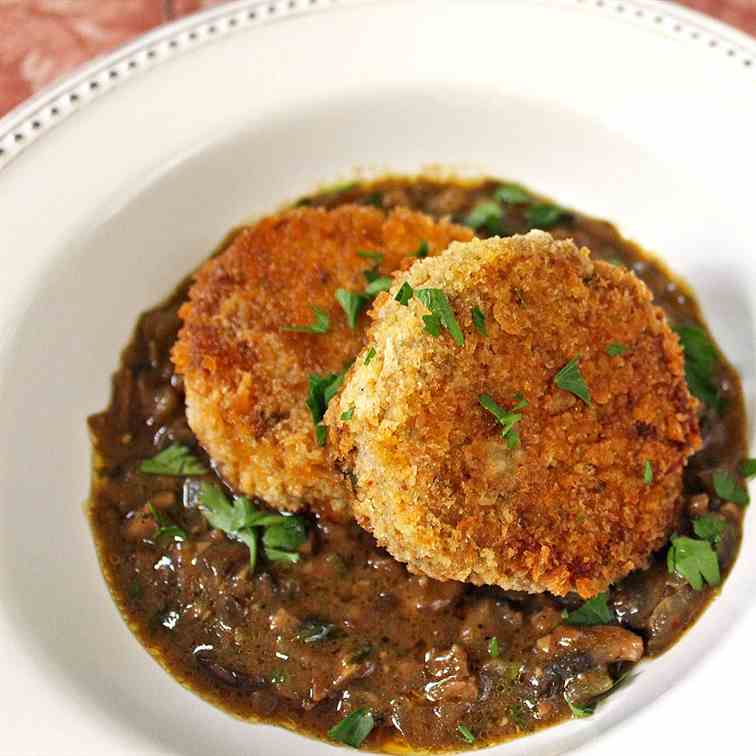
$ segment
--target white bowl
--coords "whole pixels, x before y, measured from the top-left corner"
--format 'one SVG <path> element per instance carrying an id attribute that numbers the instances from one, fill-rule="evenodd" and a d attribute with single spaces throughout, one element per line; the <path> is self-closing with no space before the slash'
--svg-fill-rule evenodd
<path id="1" fill-rule="evenodd" d="M 728 28 L 665 3 L 633 1 L 383 2 L 301 0 L 233 3 L 152 33 L 41 95 L 0 121 L 0 613 L 4 684 L 0 692 L 1 752 L 16 754 L 327 754 L 333 747 L 274 728 L 233 721 L 178 686 L 143 652 L 119 618 L 101 578 L 80 504 L 88 494 L 89 448 L 84 419 L 107 404 L 110 377 L 138 313 L 159 300 L 239 220 L 271 209 L 320 183 L 351 176 L 354 169 L 413 171 L 432 164 L 519 180 L 577 209 L 615 221 L 626 234 L 657 252 L 694 287 L 721 347 L 742 374 L 751 417 L 754 413 L 756 270 L 753 183 L 756 172 L 756 43 Z M 580 746 L 582 753 L 631 753 L 652 742 L 654 752 L 702 753 L 749 736 L 756 557 L 747 527 L 743 551 L 721 595 L 672 651 L 643 667 L 637 679 L 588 720 L 570 723 L 494 749 L 501 754 L 556 754 Z"/>

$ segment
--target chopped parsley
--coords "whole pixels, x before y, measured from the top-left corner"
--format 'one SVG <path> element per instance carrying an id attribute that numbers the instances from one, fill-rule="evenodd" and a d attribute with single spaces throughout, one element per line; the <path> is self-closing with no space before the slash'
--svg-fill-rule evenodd
<path id="1" fill-rule="evenodd" d="M 756 475 L 756 459 L 752 458 L 742 459 L 738 468 L 739 471 L 742 476 L 747 479 Z"/>
<path id="2" fill-rule="evenodd" d="M 583 706 L 574 705 L 565 695 L 565 700 L 572 714 L 573 718 L 579 719 L 580 718 L 584 718 L 592 716 L 595 711 L 595 705 L 588 704 Z"/>
<path id="3" fill-rule="evenodd" d="M 525 212 L 525 217 L 530 227 L 545 230 L 550 229 L 562 221 L 567 219 L 571 216 L 569 212 L 558 206 L 548 203 L 533 203 Z"/>
<path id="4" fill-rule="evenodd" d="M 335 293 L 335 297 L 345 313 L 349 328 L 355 329 L 359 315 L 362 310 L 369 301 L 369 297 L 361 293 L 356 293 L 339 287 Z"/>
<path id="5" fill-rule="evenodd" d="M 442 329 L 442 324 L 439 316 L 433 314 L 429 315 L 424 315 L 422 318 L 424 325 L 424 331 L 434 337 L 439 337 Z"/>
<path id="6" fill-rule="evenodd" d="M 414 294 L 414 289 L 406 280 L 399 289 L 394 299 L 404 306 L 408 306 L 409 302 L 412 298 Z"/>
<path id="7" fill-rule="evenodd" d="M 353 404 L 348 410 L 343 412 L 340 416 L 341 421 L 348 422 L 353 418 L 355 408 Z"/>
<path id="8" fill-rule="evenodd" d="M 678 536 L 673 536 L 667 554 L 667 566 L 670 574 L 675 574 L 687 580 L 694 590 L 699 591 L 704 587 L 704 582 L 711 586 L 720 585 L 720 571 L 717 555 L 708 541 Z"/>
<path id="9" fill-rule="evenodd" d="M 693 526 L 694 532 L 697 537 L 710 543 L 716 546 L 720 541 L 722 535 L 727 528 L 727 524 L 725 520 L 712 514 L 707 514 L 693 520 Z"/>
<path id="10" fill-rule="evenodd" d="M 592 402 L 590 392 L 580 371 L 579 364 L 580 354 L 567 363 L 555 376 L 554 381 L 559 388 L 574 394 L 590 407 Z"/>
<path id="11" fill-rule="evenodd" d="M 714 375 L 718 362 L 717 352 L 714 346 L 703 329 L 695 326 L 680 326 L 673 328 L 679 337 L 684 354 L 686 380 L 691 393 L 716 412 L 721 412 L 724 407 L 724 402 L 720 394 L 719 388 L 714 379 Z"/>
<path id="12" fill-rule="evenodd" d="M 485 316 L 478 306 L 474 306 L 471 310 L 471 314 L 474 325 L 476 329 L 481 335 L 486 336 L 487 332 L 485 321 Z"/>
<path id="13" fill-rule="evenodd" d="M 498 203 L 491 201 L 484 201 L 475 206 L 467 215 L 462 223 L 475 230 L 485 227 L 487 231 L 493 235 L 502 235 L 504 232 L 504 211 Z"/>
<path id="14" fill-rule="evenodd" d="M 482 394 L 478 396 L 480 405 L 493 415 L 502 427 L 501 435 L 507 442 L 508 447 L 511 449 L 518 447 L 520 440 L 516 427 L 522 418 L 522 414 L 515 411 L 514 412 L 505 410 L 497 404 L 495 400 L 488 394 Z M 526 400 L 522 399 L 514 406 L 514 410 L 524 409 L 528 404 Z"/>
<path id="15" fill-rule="evenodd" d="M 645 460 L 643 468 L 643 480 L 645 485 L 651 485 L 654 479 L 653 468 L 652 464 L 649 460 Z"/>
<path id="16" fill-rule="evenodd" d="M 314 322 L 307 325 L 293 325 L 283 327 L 282 331 L 318 334 L 327 333 L 330 327 L 330 319 L 328 313 L 321 308 L 316 306 L 311 306 L 314 316 Z"/>
<path id="17" fill-rule="evenodd" d="M 324 446 L 327 438 L 327 430 L 322 421 L 329 403 L 342 384 L 346 370 L 324 376 L 313 374 L 309 375 L 308 396 L 305 403 L 310 412 L 315 428 L 316 441 L 320 446 Z"/>
<path id="18" fill-rule="evenodd" d="M 392 282 L 391 278 L 387 276 L 378 276 L 369 282 L 365 290 L 364 295 L 371 298 L 375 297 L 379 293 L 390 289 Z"/>
<path id="19" fill-rule="evenodd" d="M 450 334 L 455 342 L 461 346 L 464 344 L 464 335 L 457 321 L 446 294 L 440 289 L 435 288 L 415 289 L 414 296 L 429 309 L 432 315 L 437 319 L 439 328 L 435 329 L 440 331 L 440 327 L 445 328 Z M 427 326 L 428 322 L 425 316 L 423 319 Z M 433 336 L 439 334 L 431 332 Z"/>
<path id="20" fill-rule="evenodd" d="M 427 240 L 422 240 L 416 250 L 413 254 L 419 259 L 423 259 L 427 257 L 429 253 L 430 249 L 429 244 Z"/>
<path id="21" fill-rule="evenodd" d="M 170 476 L 178 476 L 201 475 L 207 474 L 208 470 L 191 451 L 188 447 L 182 444 L 174 443 L 153 457 L 142 462 L 139 469 L 142 473 Z"/>
<path id="22" fill-rule="evenodd" d="M 461 724 L 457 726 L 457 731 L 461 737 L 466 743 L 470 744 L 474 743 L 476 739 L 474 734 L 464 725 Z"/>
<path id="23" fill-rule="evenodd" d="M 262 539 L 265 555 L 271 561 L 281 561 L 296 562 L 300 559 L 297 551 L 306 539 L 306 522 L 298 516 L 289 516 L 258 510 L 246 496 L 236 496 L 231 503 L 219 486 L 207 483 L 201 483 L 199 495 L 199 508 L 211 527 L 223 531 L 230 537 L 247 545 L 250 552 L 250 566 L 253 571 L 256 565 L 258 549 L 258 531 L 263 530 Z"/>
<path id="24" fill-rule="evenodd" d="M 157 510 L 152 503 L 148 503 L 148 509 L 156 523 L 157 529 L 152 538 L 156 541 L 164 537 L 169 537 L 176 541 L 183 541 L 187 539 L 187 535 L 185 531 L 174 523 L 165 515 Z"/>
<path id="25" fill-rule="evenodd" d="M 529 203 L 531 198 L 527 191 L 521 186 L 517 184 L 511 183 L 499 186 L 494 193 L 494 198 L 499 202 L 511 204 L 522 204 Z"/>
<path id="26" fill-rule="evenodd" d="M 494 636 L 489 640 L 488 649 L 489 655 L 494 658 L 499 657 L 500 653 L 500 649 L 498 640 L 496 636 Z"/>
<path id="27" fill-rule="evenodd" d="M 612 612 L 608 605 L 608 594 L 604 592 L 584 602 L 582 606 L 575 610 L 570 612 L 563 612 L 563 617 L 568 624 L 573 625 L 598 625 L 607 624 L 611 622 L 613 618 Z"/>
<path id="28" fill-rule="evenodd" d="M 518 703 L 510 706 L 506 712 L 519 731 L 529 731 L 525 716 L 525 711 L 522 705 Z"/>
<path id="29" fill-rule="evenodd" d="M 357 255 L 362 258 L 372 260 L 376 265 L 380 265 L 384 259 L 384 254 L 376 251 L 362 250 L 357 251 Z"/>
<path id="30" fill-rule="evenodd" d="M 328 731 L 328 737 L 333 740 L 358 749 L 363 742 L 368 737 L 374 726 L 374 718 L 372 712 L 366 708 L 358 708 L 351 713 Z"/>
<path id="31" fill-rule="evenodd" d="M 365 366 L 369 365 L 372 360 L 375 356 L 376 355 L 376 351 L 374 347 L 370 347 L 370 348 L 367 353 L 364 360 L 364 364 Z"/>
<path id="32" fill-rule="evenodd" d="M 619 342 L 614 342 L 609 344 L 606 348 L 606 353 L 611 357 L 621 356 L 627 352 L 627 347 Z"/>
<path id="33" fill-rule="evenodd" d="M 722 499 L 733 502 L 743 507 L 747 506 L 750 502 L 750 498 L 747 490 L 738 484 L 734 477 L 724 470 L 716 470 L 713 474 L 713 482 L 716 494 Z"/>

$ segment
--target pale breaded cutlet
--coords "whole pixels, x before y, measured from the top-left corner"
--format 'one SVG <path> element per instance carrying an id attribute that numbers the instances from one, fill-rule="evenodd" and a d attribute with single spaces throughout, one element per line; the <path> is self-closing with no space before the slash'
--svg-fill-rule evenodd
<path id="1" fill-rule="evenodd" d="M 345 206 L 332 210 L 305 208 L 283 211 L 242 230 L 225 251 L 202 266 L 179 314 L 184 322 L 171 357 L 185 380 L 188 423 L 226 480 L 239 492 L 262 498 L 272 506 L 293 511 L 308 505 L 330 515 L 348 514 L 351 493 L 332 469 L 315 435 L 315 426 L 306 403 L 310 376 L 337 374 L 353 359 L 363 344 L 366 303 L 353 330 L 347 323 L 345 313 L 335 297 L 338 288 L 363 293 L 370 278 L 391 273 L 419 253 L 433 255 L 445 249 L 451 241 L 470 239 L 470 230 L 401 208 L 388 213 L 371 207 Z M 324 311 L 330 323 L 326 333 L 293 332 L 286 327 L 315 323 L 314 307 Z"/>
<path id="2" fill-rule="evenodd" d="M 355 487 L 354 515 L 395 558 L 430 576 L 527 591 L 592 596 L 646 561 L 667 540 L 680 511 L 683 468 L 687 459 L 701 444 L 694 400 L 687 391 L 681 347 L 645 284 L 626 269 L 590 259 L 589 251 L 536 230 L 524 236 L 454 244 L 440 257 L 414 263 L 374 305 L 369 337 L 326 415 L 335 462 Z M 423 317 L 432 315 L 418 290 L 438 289 L 445 295 L 465 341 L 461 346 L 442 324 L 438 336 L 430 335 Z M 406 307 L 395 297 L 404 283 L 416 291 Z M 368 349 L 375 355 L 366 365 Z"/>

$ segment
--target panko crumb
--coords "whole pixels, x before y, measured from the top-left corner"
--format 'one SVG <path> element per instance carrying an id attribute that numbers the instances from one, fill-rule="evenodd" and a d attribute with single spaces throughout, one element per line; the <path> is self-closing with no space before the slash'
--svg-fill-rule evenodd
<path id="1" fill-rule="evenodd" d="M 536 230 L 526 235 L 456 243 L 442 256 L 415 263 L 376 304 L 367 341 L 326 415 L 334 461 L 355 490 L 354 515 L 395 558 L 436 579 L 498 585 L 506 589 L 592 596 L 634 569 L 642 567 L 668 537 L 681 509 L 682 474 L 687 458 L 701 446 L 694 398 L 687 392 L 681 347 L 647 287 L 629 270 L 591 259 L 589 251 Z M 445 331 L 435 338 L 424 331 L 425 306 L 415 298 L 403 307 L 394 297 L 404 281 L 414 288 L 439 288 L 446 294 L 465 337 L 461 347 Z M 489 394 L 503 410 L 511 411 L 522 398 L 528 402 L 516 427 L 520 444 L 511 449 L 496 418 L 479 404 L 480 394 Z M 590 405 L 554 383 L 558 371 L 575 358 L 592 398 Z M 478 332 L 471 316 L 475 307 L 485 315 L 485 336 Z M 612 344 L 623 344 L 625 352 L 612 356 L 606 350 Z M 653 479 L 643 480 L 649 463 Z"/>
<path id="2" fill-rule="evenodd" d="M 316 442 L 313 421 L 305 404 L 310 374 L 328 375 L 342 371 L 361 349 L 367 315 L 361 314 L 356 329 L 349 328 L 334 294 L 339 287 L 360 293 L 366 287 L 365 271 L 375 265 L 376 260 L 357 256 L 360 250 L 384 255 L 376 270 L 383 276 L 407 264 L 424 241 L 431 256 L 444 250 L 452 240 L 470 239 L 470 230 L 402 208 L 389 212 L 353 205 L 330 210 L 309 208 L 293 209 L 266 218 L 240 232 L 226 250 L 200 267 L 187 301 L 178 312 L 184 323 L 171 357 L 185 380 L 188 423 L 227 482 L 240 492 L 262 498 L 273 507 L 295 511 L 308 505 L 329 516 L 348 516 L 351 492 L 333 471 L 321 446 Z M 327 334 L 286 332 L 285 326 L 313 323 L 313 307 L 320 307 L 331 320 Z"/>

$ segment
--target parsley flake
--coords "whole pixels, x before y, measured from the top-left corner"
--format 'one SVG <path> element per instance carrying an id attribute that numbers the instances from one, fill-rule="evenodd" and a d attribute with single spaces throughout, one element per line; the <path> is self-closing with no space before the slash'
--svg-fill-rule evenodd
<path id="1" fill-rule="evenodd" d="M 614 342 L 609 344 L 606 348 L 606 353 L 611 357 L 621 356 L 627 352 L 627 347 L 619 342 Z"/>
<path id="2" fill-rule="evenodd" d="M 174 476 L 205 475 L 209 471 L 191 451 L 188 447 L 182 444 L 174 443 L 153 457 L 143 461 L 140 466 L 140 472 L 157 475 Z"/>
<path id="3" fill-rule="evenodd" d="M 684 354 L 686 380 L 691 393 L 716 412 L 721 412 L 725 406 L 714 378 L 714 374 L 718 364 L 718 356 L 714 346 L 703 329 L 695 326 L 679 326 L 673 328 L 679 338 Z"/>
<path id="4" fill-rule="evenodd" d="M 488 649 L 489 655 L 493 658 L 499 657 L 500 653 L 500 649 L 498 640 L 496 636 L 494 636 L 489 640 Z"/>
<path id="5" fill-rule="evenodd" d="M 321 308 L 316 306 L 311 306 L 314 316 L 314 322 L 308 325 L 293 325 L 283 327 L 282 331 L 293 332 L 320 334 L 328 332 L 330 327 L 330 319 L 328 313 Z"/>
<path id="6" fill-rule="evenodd" d="M 464 343 L 464 335 L 457 321 L 452 308 L 446 295 L 441 289 L 433 288 L 419 289 L 415 291 L 415 297 L 430 310 L 431 314 L 437 318 L 439 327 L 441 326 L 449 332 L 455 342 L 461 347 Z M 427 328 L 428 322 L 425 316 L 423 319 Z M 432 335 L 438 335 L 438 334 L 431 331 Z"/>
<path id="7" fill-rule="evenodd" d="M 364 295 L 371 298 L 376 296 L 378 293 L 389 290 L 393 280 L 387 276 L 379 276 L 370 281 L 365 289 Z"/>
<path id="8" fill-rule="evenodd" d="M 372 360 L 375 356 L 376 355 L 376 351 L 374 347 L 370 347 L 370 348 L 367 353 L 364 360 L 364 364 L 365 366 L 369 365 Z"/>
<path id="9" fill-rule="evenodd" d="M 504 232 L 504 212 L 500 205 L 492 201 L 484 201 L 475 206 L 464 219 L 463 223 L 474 230 L 478 230 L 484 227 L 487 231 L 493 235 L 502 235 Z"/>
<path id="10" fill-rule="evenodd" d="M 218 485 L 201 483 L 199 493 L 199 508 L 211 527 L 223 531 L 230 537 L 247 545 L 249 549 L 251 570 L 255 569 L 258 550 L 258 530 L 263 530 L 262 540 L 265 554 L 270 561 L 298 562 L 299 558 L 298 549 L 306 540 L 306 522 L 298 516 L 289 516 L 258 510 L 247 497 L 239 496 L 230 501 Z"/>
<path id="11" fill-rule="evenodd" d="M 461 724 L 457 726 L 457 730 L 461 737 L 466 743 L 470 744 L 474 743 L 476 739 L 474 734 L 464 725 Z"/>
<path id="12" fill-rule="evenodd" d="M 531 198 L 527 191 L 521 186 L 517 184 L 511 183 L 499 186 L 494 193 L 494 197 L 497 201 L 510 204 L 522 204 L 529 203 Z"/>
<path id="13" fill-rule="evenodd" d="M 741 461 L 738 469 L 741 475 L 746 479 L 752 477 L 756 475 L 756 459 L 752 458 L 748 458 Z"/>
<path id="14" fill-rule="evenodd" d="M 579 364 L 580 354 L 567 363 L 555 376 L 554 381 L 559 388 L 574 394 L 590 407 L 592 403 L 590 392 L 580 371 Z"/>
<path id="15" fill-rule="evenodd" d="M 374 261 L 376 265 L 380 265 L 384 259 L 384 254 L 376 251 L 362 250 L 358 250 L 357 253 L 358 256 L 364 259 L 368 259 Z"/>
<path id="16" fill-rule="evenodd" d="M 155 521 L 157 528 L 152 537 L 156 542 L 164 537 L 169 537 L 176 541 L 184 541 L 188 538 L 185 531 L 174 523 L 165 515 L 157 510 L 151 502 L 147 505 L 149 511 Z"/>
<path id="17" fill-rule="evenodd" d="M 366 708 L 358 708 L 351 713 L 328 731 L 328 737 L 335 741 L 343 743 L 354 748 L 358 748 L 368 736 L 374 727 L 374 718 L 372 712 Z"/>
<path id="18" fill-rule="evenodd" d="M 572 714 L 573 718 L 579 719 L 589 717 L 593 715 L 595 711 L 595 706 L 589 704 L 582 706 L 574 705 L 565 695 L 565 700 Z"/>
<path id="19" fill-rule="evenodd" d="M 342 288 L 338 288 L 335 294 L 336 299 L 342 308 L 346 316 L 348 326 L 352 329 L 356 329 L 357 320 L 361 311 L 369 301 L 370 298 L 361 293 L 356 293 Z"/>
<path id="20" fill-rule="evenodd" d="M 419 259 L 423 259 L 427 257 L 429 253 L 430 249 L 429 244 L 427 240 L 422 240 L 413 255 Z"/>
<path id="21" fill-rule="evenodd" d="M 600 625 L 609 623 L 613 620 L 612 612 L 608 605 L 608 594 L 604 592 L 584 602 L 582 606 L 573 611 L 563 613 L 563 617 L 568 624 L 575 625 Z"/>
<path id="22" fill-rule="evenodd" d="M 433 314 L 421 316 L 424 324 L 424 331 L 434 337 L 439 337 L 442 329 L 442 324 L 439 316 Z"/>
<path id="23" fill-rule="evenodd" d="M 727 524 L 725 520 L 713 514 L 707 514 L 693 520 L 693 527 L 695 535 L 699 538 L 707 541 L 714 545 L 719 543 L 722 535 L 727 528 Z"/>
<path id="24" fill-rule="evenodd" d="M 353 418 L 355 408 L 353 404 L 348 410 L 343 412 L 340 416 L 341 421 L 348 422 Z"/>
<path id="25" fill-rule="evenodd" d="M 310 412 L 315 428 L 316 442 L 321 446 L 325 445 L 327 438 L 327 430 L 322 421 L 329 403 L 342 384 L 346 370 L 341 372 L 322 376 L 315 374 L 309 375 L 308 396 L 305 403 Z"/>
<path id="26" fill-rule="evenodd" d="M 694 590 L 699 591 L 704 587 L 704 581 L 713 587 L 720 584 L 720 571 L 717 555 L 708 541 L 695 539 L 687 537 L 673 536 L 667 554 L 667 566 L 670 574 L 675 574 L 687 580 Z"/>
<path id="27" fill-rule="evenodd" d="M 545 230 L 550 229 L 562 221 L 567 220 L 570 216 L 569 212 L 558 206 L 548 203 L 536 203 L 527 208 L 525 215 L 527 221 L 530 227 Z"/>
<path id="28" fill-rule="evenodd" d="M 471 314 L 474 325 L 476 329 L 481 335 L 486 336 L 487 332 L 485 321 L 485 316 L 478 306 L 474 306 L 471 310 Z"/>
<path id="29" fill-rule="evenodd" d="M 588 702 L 581 705 L 575 705 L 565 693 L 564 698 L 574 718 L 584 718 L 593 715 L 598 704 L 605 700 L 606 698 L 628 682 L 634 678 L 627 671 L 618 677 L 611 685 L 608 689 L 596 696 Z"/>
<path id="30" fill-rule="evenodd" d="M 717 495 L 722 499 L 733 502 L 742 507 L 748 506 L 750 498 L 747 490 L 739 485 L 733 476 L 726 471 L 722 470 L 718 470 L 713 473 L 713 483 Z"/>
<path id="31" fill-rule="evenodd" d="M 651 461 L 645 460 L 643 468 L 643 480 L 645 485 L 651 485 L 653 481 L 654 476 L 653 471 L 653 467 Z"/>
<path id="32" fill-rule="evenodd" d="M 497 404 L 495 400 L 488 394 L 482 394 L 478 396 L 480 405 L 493 415 L 502 427 L 501 435 L 507 442 L 509 448 L 514 448 L 519 445 L 519 435 L 516 430 L 516 425 L 522 420 L 522 414 L 517 412 L 512 412 L 505 410 Z M 513 409 L 521 409 L 527 406 L 527 401 L 521 400 Z"/>
<path id="33" fill-rule="evenodd" d="M 414 294 L 414 288 L 405 280 L 395 296 L 394 299 L 404 306 L 408 306 L 409 302 L 412 298 Z"/>

